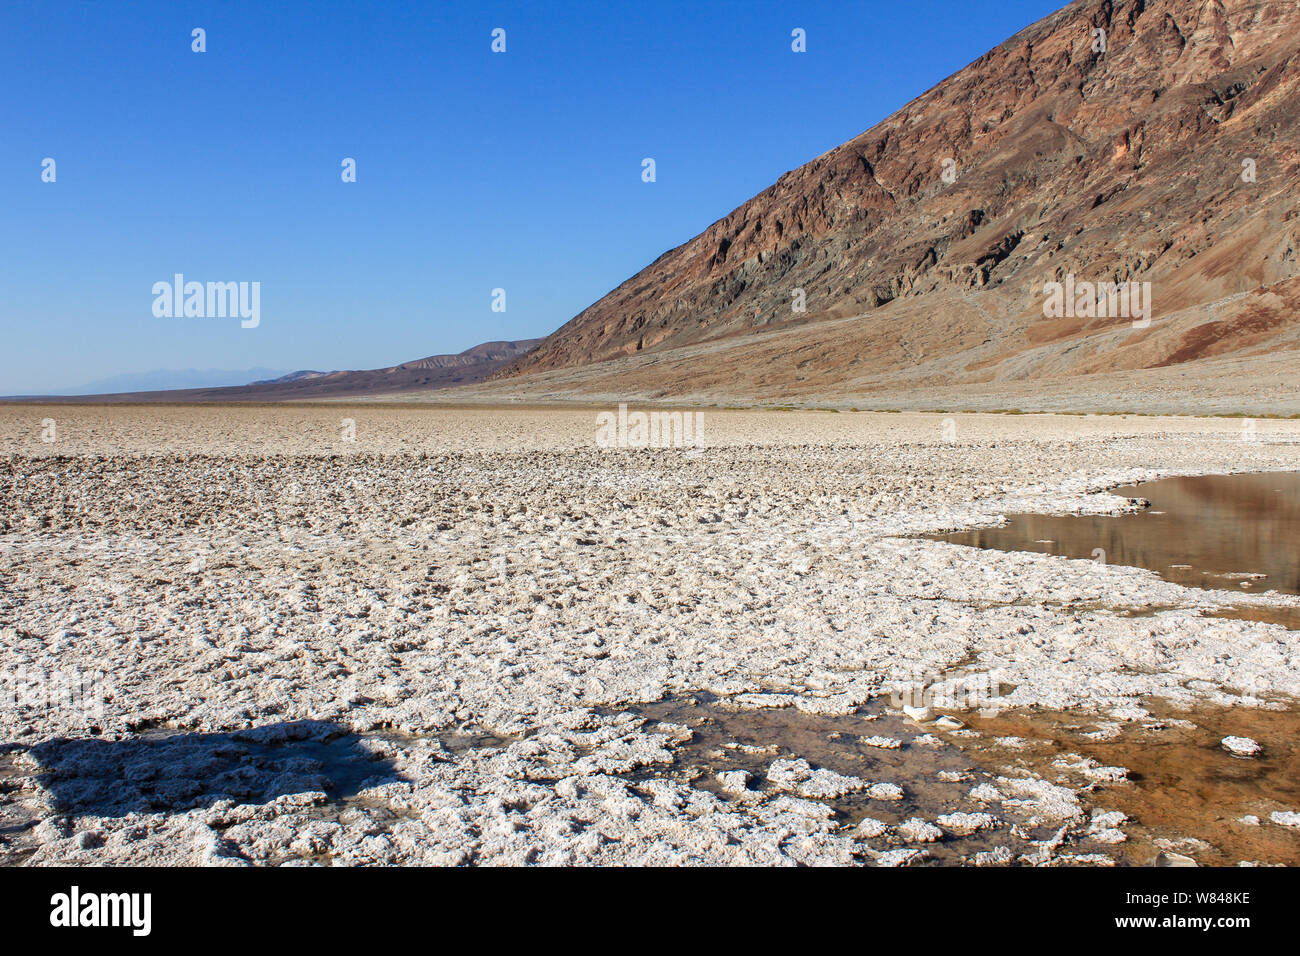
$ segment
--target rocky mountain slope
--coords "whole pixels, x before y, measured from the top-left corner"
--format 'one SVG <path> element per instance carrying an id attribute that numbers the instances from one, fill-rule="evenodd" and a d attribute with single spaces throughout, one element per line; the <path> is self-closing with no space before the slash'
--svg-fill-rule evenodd
<path id="1" fill-rule="evenodd" d="M 986 385 L 1175 367 L 1210 359 L 1244 360 L 1296 349 L 1300 335 L 1300 105 L 1300 5 L 1290 0 L 1080 0 L 1024 30 L 858 137 L 790 173 L 693 239 L 665 254 L 492 377 L 523 384 L 561 377 L 576 390 L 634 369 L 636 386 L 649 394 L 684 395 L 724 382 L 742 395 L 861 394 L 929 386 Z M 1083 307 L 1045 316 L 1045 282 L 1149 282 L 1150 325 L 1127 315 L 1089 315 Z"/>

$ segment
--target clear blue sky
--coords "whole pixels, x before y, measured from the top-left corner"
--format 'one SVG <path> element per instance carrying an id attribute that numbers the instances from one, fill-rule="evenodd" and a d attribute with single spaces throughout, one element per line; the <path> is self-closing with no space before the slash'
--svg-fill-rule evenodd
<path id="1" fill-rule="evenodd" d="M 162 368 L 365 368 L 465 348 L 486 340 L 539 336 L 550 332 L 671 247 L 688 239 L 793 168 L 858 134 L 1007 37 L 1062 5 L 1061 0 L 919 0 L 848 3 L 734 2 L 480 3 L 181 2 L 99 3 L 5 0 L 0 18 L 0 394 L 42 392 L 120 373 Z M 178 272 L 193 280 L 261 282 L 261 325 L 243 330 L 237 319 L 154 318 L 151 287 Z M 342 158 L 357 159 L 357 183 L 340 182 Z M 642 158 L 656 159 L 657 183 L 641 182 Z M 507 53 L 492 54 L 490 32 L 506 29 Z M 207 53 L 190 51 L 194 27 L 206 29 Z M 795 26 L 807 30 L 807 53 L 789 48 Z M 43 158 L 56 160 L 57 182 L 41 182 Z M 495 287 L 506 288 L 506 312 L 490 310 Z"/>

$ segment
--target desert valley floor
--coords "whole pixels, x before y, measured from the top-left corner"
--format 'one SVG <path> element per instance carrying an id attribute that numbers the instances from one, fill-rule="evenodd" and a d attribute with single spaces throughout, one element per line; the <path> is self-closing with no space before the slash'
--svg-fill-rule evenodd
<path id="1" fill-rule="evenodd" d="M 1300 637 L 1268 618 L 1300 607 L 1296 595 L 1185 588 L 1142 569 L 1041 554 L 979 550 L 915 536 L 988 524 L 1016 512 L 1119 513 L 1139 506 L 1104 489 L 1168 475 L 1300 470 L 1300 422 L 1261 420 L 1249 435 L 1235 418 L 705 410 L 700 448 L 597 448 L 596 409 L 360 405 L 0 407 L 0 669 L 11 700 L 0 707 L 0 863 L 501 863 L 1300 863 L 1300 794 L 1293 776 Z M 948 721 L 915 720 L 900 712 L 895 687 L 989 678 L 1000 690 L 975 709 L 935 705 Z M 1263 754 L 1246 760 L 1223 751 L 1221 738 L 1253 737 Z M 56 674 L 93 688 L 71 707 Z"/>

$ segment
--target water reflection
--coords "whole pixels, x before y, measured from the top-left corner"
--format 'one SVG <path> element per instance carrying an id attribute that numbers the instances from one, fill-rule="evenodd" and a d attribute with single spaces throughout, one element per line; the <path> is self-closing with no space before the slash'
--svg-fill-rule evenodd
<path id="1" fill-rule="evenodd" d="M 927 536 L 936 540 L 996 550 L 1037 552 L 1146 568 L 1177 584 L 1204 588 L 1233 589 L 1246 593 L 1269 590 L 1300 594 L 1300 473 L 1258 473 L 1170 478 L 1112 489 L 1116 495 L 1147 499 L 1152 505 L 1140 513 L 1114 516 L 1011 515 L 1005 527 Z"/>

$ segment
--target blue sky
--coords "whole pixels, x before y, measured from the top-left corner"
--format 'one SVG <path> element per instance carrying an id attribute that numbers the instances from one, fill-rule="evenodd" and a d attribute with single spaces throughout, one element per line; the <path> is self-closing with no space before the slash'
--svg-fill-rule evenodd
<path id="1" fill-rule="evenodd" d="M 895 2 L 328 3 L 83 3 L 6 1 L 0 9 L 0 394 L 39 393 L 124 373 L 156 369 L 369 368 L 500 339 L 546 335 L 668 249 L 685 241 L 790 170 L 861 132 L 1001 41 L 1060 6 L 1059 0 L 914 0 Z M 261 282 L 261 323 L 245 330 L 237 318 L 156 318 L 152 285 L 179 272 L 188 280 Z M 506 53 L 491 53 L 491 30 L 506 29 Z M 791 30 L 806 30 L 807 53 L 791 52 Z M 356 183 L 339 178 L 344 156 L 357 162 Z M 191 52 L 191 30 L 205 29 L 207 52 Z M 506 312 L 491 311 L 493 288 L 506 289 Z M 656 159 L 656 183 L 640 178 L 645 156 Z M 40 181 L 44 158 L 56 160 L 56 182 Z"/>

